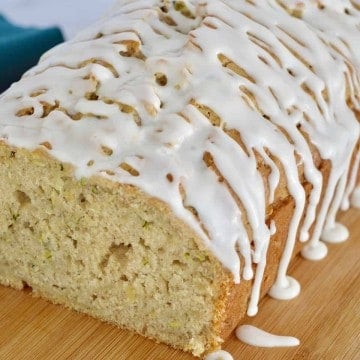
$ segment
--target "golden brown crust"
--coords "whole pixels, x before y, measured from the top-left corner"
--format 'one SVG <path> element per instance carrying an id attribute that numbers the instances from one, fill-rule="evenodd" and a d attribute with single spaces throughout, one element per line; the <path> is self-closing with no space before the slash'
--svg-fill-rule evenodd
<path id="1" fill-rule="evenodd" d="M 207 342 L 204 346 L 206 353 L 219 347 L 222 341 L 226 339 L 232 332 L 237 325 L 245 318 L 246 311 L 251 291 L 252 281 L 248 281 L 242 280 L 240 284 L 234 284 L 232 276 L 219 262 L 210 252 L 209 255 L 213 266 L 217 268 L 218 275 L 215 281 L 214 288 L 214 298 L 213 298 L 215 309 L 212 324 L 208 331 Z M 293 199 L 289 196 L 286 187 L 277 192 L 284 197 L 278 196 L 277 200 L 271 207 L 271 212 L 269 212 L 267 221 L 274 220 L 277 227 L 277 231 L 271 239 L 267 257 L 267 264 L 263 280 L 261 291 L 261 297 L 265 296 L 275 279 L 279 263 L 287 236 L 287 230 L 289 226 L 295 205 Z M 206 250 L 204 244 L 189 227 L 174 215 L 168 205 L 158 199 L 148 196 L 134 186 L 116 183 L 101 177 L 95 177 L 88 180 L 88 184 L 96 184 L 109 189 L 122 189 L 127 192 L 129 198 L 140 199 L 147 202 L 150 207 L 156 208 L 163 213 L 166 218 L 171 222 L 173 227 L 183 229 L 187 237 L 194 239 L 199 249 Z M 330 162 L 321 159 L 318 153 L 314 151 L 314 161 L 323 175 L 324 184 L 323 189 L 327 189 L 326 188 L 331 168 Z M 33 153 L 46 160 L 52 159 L 44 149 L 39 149 Z M 301 172 L 304 187 L 307 195 L 309 195 L 311 189 L 311 185 L 305 181 Z M 297 242 L 293 255 L 294 257 L 301 249 L 302 243 Z M 64 164 L 67 172 L 72 173 L 71 166 Z M 8 146 L 0 142 L 0 146 Z M 183 350 L 192 350 L 183 348 Z"/>
<path id="2" fill-rule="evenodd" d="M 267 257 L 267 263 L 261 289 L 261 299 L 265 296 L 275 280 L 280 260 L 287 236 L 287 232 L 295 205 L 294 201 L 289 195 L 287 198 L 277 202 L 273 209 L 271 220 L 274 220 L 277 225 L 277 231 L 272 237 L 270 241 Z M 232 283 L 228 284 L 228 295 L 221 327 L 220 337 L 223 339 L 229 337 L 235 328 L 241 321 L 246 316 L 247 304 L 250 297 L 251 285 L 251 281 L 243 281 L 239 284 Z M 326 189 L 331 168 L 331 164 L 329 161 L 321 160 L 318 157 L 317 162 L 318 166 L 323 175 L 324 186 L 323 189 Z M 304 244 L 297 240 L 292 257 L 294 258 L 301 250 Z M 308 197 L 312 187 L 307 183 L 303 184 Z M 322 202 L 323 194 L 322 194 L 320 203 L 317 209 L 318 210 Z M 310 234 L 312 233 L 314 225 L 310 228 Z"/>

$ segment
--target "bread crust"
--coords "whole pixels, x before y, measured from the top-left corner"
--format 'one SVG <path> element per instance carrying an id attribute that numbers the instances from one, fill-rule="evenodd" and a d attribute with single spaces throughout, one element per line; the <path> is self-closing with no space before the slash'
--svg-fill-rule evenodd
<path id="1" fill-rule="evenodd" d="M 265 296 L 274 282 L 276 277 L 279 264 L 286 241 L 287 233 L 295 205 L 295 201 L 289 196 L 285 199 L 278 201 L 276 209 L 268 220 L 275 220 L 277 231 L 271 238 L 267 255 L 267 263 L 261 288 L 261 299 Z M 231 283 L 228 290 L 229 294 L 227 298 L 225 314 L 221 329 L 221 338 L 225 339 L 229 337 L 234 330 L 246 317 L 247 304 L 250 296 L 251 286 L 251 281 L 247 281 L 243 280 L 240 284 Z M 317 160 L 318 167 L 322 174 L 324 183 L 324 189 L 326 189 L 331 168 L 331 163 L 318 157 Z M 297 238 L 292 256 L 293 259 L 298 256 L 303 246 L 306 244 L 299 241 L 299 232 Z M 310 184 L 304 183 L 304 188 L 308 199 L 311 189 Z M 323 199 L 324 190 L 317 208 L 318 212 Z M 314 223 L 310 229 L 310 235 L 313 231 Z"/>
<path id="2" fill-rule="evenodd" d="M 238 285 L 234 283 L 232 274 L 214 257 L 212 253 L 208 252 L 211 261 L 218 270 L 217 282 L 215 286 L 217 295 L 214 299 L 214 312 L 211 331 L 212 335 L 205 346 L 205 354 L 220 347 L 222 342 L 226 340 L 240 323 L 246 319 L 247 305 L 251 294 L 252 280 L 248 281 L 242 279 Z M 277 232 L 271 237 L 267 258 L 267 263 L 261 288 L 261 299 L 265 296 L 275 280 L 279 264 L 286 241 L 288 228 L 292 217 L 295 204 L 291 196 L 287 193 L 287 189 L 282 189 L 280 194 L 287 194 L 285 198 L 277 199 L 272 206 L 271 214 L 267 217 L 267 223 L 273 220 L 276 224 Z M 207 251 L 204 244 L 189 226 L 175 216 L 167 204 L 160 200 L 145 194 L 133 185 L 119 184 L 102 177 L 92 177 L 89 182 L 112 189 L 121 188 L 133 197 L 147 202 L 153 207 L 159 209 L 170 222 L 176 227 L 182 227 L 187 235 L 195 240 L 199 249 Z M 325 190 L 331 168 L 331 163 L 321 159 L 315 151 L 316 163 L 323 176 Z M 33 153 L 47 161 L 55 160 L 43 149 L 36 149 Z M 303 243 L 297 241 L 292 257 L 297 256 L 301 250 Z M 0 147 L 9 151 L 16 151 L 19 149 L 8 146 L 5 142 L 0 142 Z M 311 190 L 311 185 L 303 181 L 304 188 L 308 197 Z M 71 174 L 73 170 L 71 165 L 63 164 Z M 20 289 L 21 285 L 9 283 L 5 284 Z M 71 307 L 71 303 L 66 305 Z"/>

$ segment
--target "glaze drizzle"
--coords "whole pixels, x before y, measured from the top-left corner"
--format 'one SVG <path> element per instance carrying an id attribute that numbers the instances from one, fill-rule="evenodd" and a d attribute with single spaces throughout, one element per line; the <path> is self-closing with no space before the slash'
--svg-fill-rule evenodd
<path id="1" fill-rule="evenodd" d="M 319 240 L 336 227 L 335 217 L 341 206 L 346 208 L 356 183 L 359 155 L 352 161 L 356 165 L 351 169 L 351 156 L 359 140 L 359 48 L 360 24 L 359 7 L 350 1 L 322 1 L 325 7 L 320 10 L 317 2 L 279 1 L 194 0 L 190 1 L 122 0 L 103 18 L 72 40 L 46 53 L 37 65 L 0 97 L 0 139 L 12 145 L 32 149 L 42 147 L 57 159 L 74 165 L 78 179 L 98 174 L 113 180 L 134 185 L 169 204 L 176 215 L 190 225 L 224 266 L 232 272 L 236 284 L 241 280 L 255 278 L 247 314 L 256 315 L 269 243 L 277 228 L 268 214 L 276 199 L 293 198 L 294 207 L 276 281 L 270 292 L 271 296 L 282 299 L 296 297 L 301 286 L 286 274 L 298 232 L 301 241 L 308 241 L 302 253 L 307 258 L 319 259 L 326 255 L 326 245 Z M 318 167 L 330 163 L 329 179 L 324 179 Z M 303 183 L 310 184 L 307 206 Z M 314 229 L 310 237 L 309 230 L 313 223 Z"/>

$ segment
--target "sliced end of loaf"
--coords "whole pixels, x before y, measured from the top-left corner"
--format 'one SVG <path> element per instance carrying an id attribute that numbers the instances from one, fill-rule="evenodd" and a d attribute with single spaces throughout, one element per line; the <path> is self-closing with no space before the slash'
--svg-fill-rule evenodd
<path id="1" fill-rule="evenodd" d="M 212 255 L 204 248 L 190 229 L 176 218 L 163 203 L 146 195 L 133 186 L 116 184 L 103 178 L 76 180 L 71 167 L 57 162 L 43 152 L 14 149 L 0 142 L 0 185 L 2 189 L 2 205 L 0 212 L 0 283 L 20 289 L 28 285 L 34 294 L 144 335 L 198 355 L 219 346 L 220 324 L 225 316 L 226 296 L 233 279 Z"/>

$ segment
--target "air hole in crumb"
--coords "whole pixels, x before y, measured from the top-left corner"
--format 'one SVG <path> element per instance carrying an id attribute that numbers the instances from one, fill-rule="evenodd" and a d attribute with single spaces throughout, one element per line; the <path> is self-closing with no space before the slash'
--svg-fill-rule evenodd
<path id="1" fill-rule="evenodd" d="M 16 152 L 15 151 L 11 151 L 10 154 L 10 158 L 15 158 L 16 154 Z"/>
<path id="2" fill-rule="evenodd" d="M 82 206 L 84 206 L 87 201 L 87 200 L 84 194 L 82 192 L 79 196 L 79 201 Z"/>
<path id="3" fill-rule="evenodd" d="M 73 246 L 76 250 L 77 249 L 78 243 L 79 242 L 75 239 L 72 239 Z"/>
<path id="4" fill-rule="evenodd" d="M 108 251 L 103 258 L 99 265 L 100 269 L 104 273 L 108 265 L 110 257 L 114 257 L 117 263 L 123 267 L 126 267 L 126 265 L 128 261 L 127 255 L 128 251 L 130 251 L 132 247 L 129 243 L 129 245 L 121 244 L 114 244 L 114 243 L 109 247 Z"/>
<path id="5" fill-rule="evenodd" d="M 157 84 L 161 86 L 166 86 L 168 81 L 167 76 L 165 74 L 161 73 L 155 73 L 155 79 Z"/>
<path id="6" fill-rule="evenodd" d="M 86 267 L 85 266 L 84 262 L 82 261 L 84 260 L 76 260 L 75 262 L 77 266 L 81 267 L 82 268 Z"/>
<path id="7" fill-rule="evenodd" d="M 139 240 L 139 244 L 146 249 L 150 249 L 150 246 L 148 246 L 143 238 L 140 238 Z M 141 227 L 146 228 L 148 226 L 152 224 L 152 222 L 149 222 L 145 221 L 144 225 Z"/>
<path id="8" fill-rule="evenodd" d="M 23 223 L 25 224 L 23 225 L 25 229 L 29 229 L 29 231 L 33 233 L 34 232 L 34 228 L 35 227 L 31 226 L 30 222 L 27 221 Z"/>
<path id="9" fill-rule="evenodd" d="M 177 260 L 173 260 L 172 264 L 174 265 L 178 265 L 179 266 L 183 265 L 183 263 L 181 261 Z"/>
<path id="10" fill-rule="evenodd" d="M 171 183 L 173 182 L 173 175 L 170 173 L 169 172 L 166 176 L 167 180 Z"/>
<path id="11" fill-rule="evenodd" d="M 99 297 L 97 295 L 93 294 L 92 296 L 92 300 L 94 301 Z"/>
<path id="12" fill-rule="evenodd" d="M 148 333 L 147 332 L 148 327 L 145 323 L 145 326 L 144 324 L 141 330 L 141 333 L 144 334 Z"/>
<path id="13" fill-rule="evenodd" d="M 128 277 L 124 274 L 123 273 L 120 277 L 120 281 L 121 280 L 126 282 L 129 281 Z"/>
<path id="14" fill-rule="evenodd" d="M 15 192 L 15 196 L 18 202 L 20 203 L 21 207 L 26 205 L 32 202 L 31 201 L 30 197 L 24 192 L 19 190 L 16 191 Z"/>
<path id="15" fill-rule="evenodd" d="M 31 293 L 33 289 L 32 288 L 26 281 L 22 281 L 23 291 L 27 293 Z"/>

